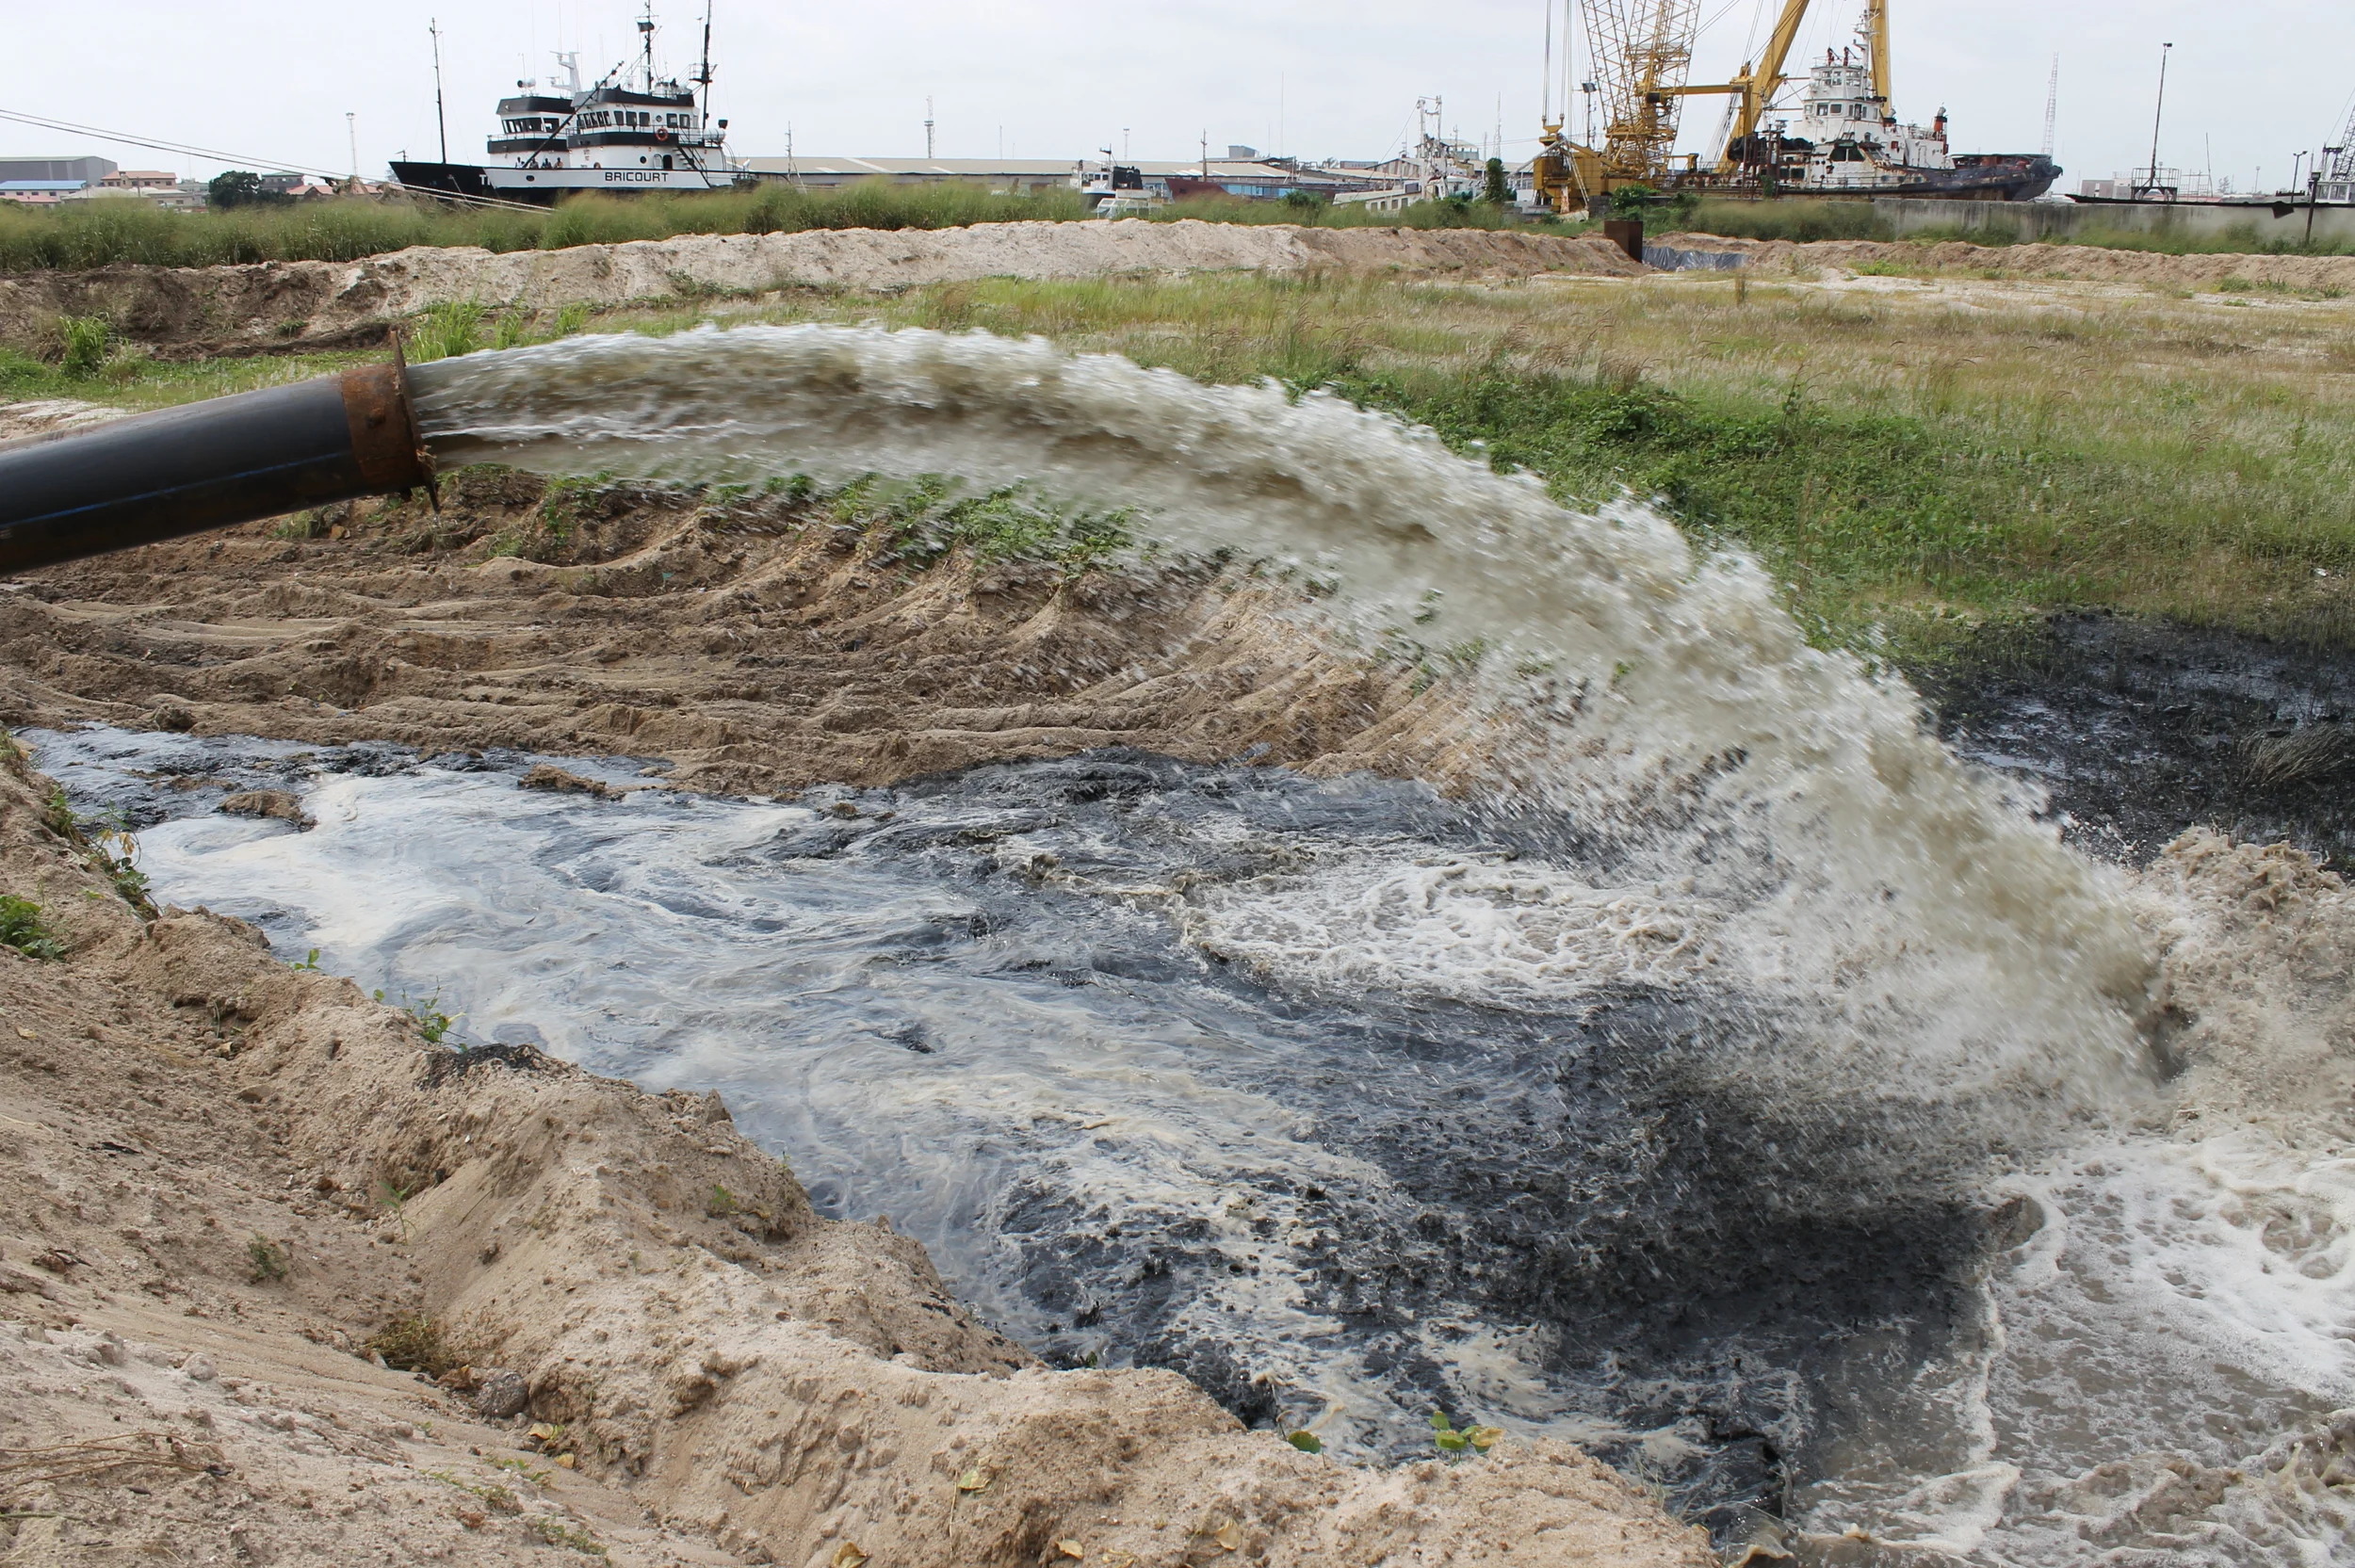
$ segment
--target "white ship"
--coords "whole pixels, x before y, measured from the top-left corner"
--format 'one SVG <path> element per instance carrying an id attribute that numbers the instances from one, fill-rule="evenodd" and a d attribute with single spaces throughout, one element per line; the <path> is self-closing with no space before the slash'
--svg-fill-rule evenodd
<path id="1" fill-rule="evenodd" d="M 519 94 L 498 103 L 500 129 L 485 145 L 490 155 L 512 161 L 482 165 L 395 161 L 392 172 L 403 186 L 431 194 L 548 204 L 564 195 L 580 192 L 699 191 L 727 187 L 753 177 L 726 157 L 726 120 L 709 120 L 709 24 L 706 17 L 702 69 L 687 83 L 658 74 L 655 56 L 656 24 L 650 8 L 638 23 L 642 53 L 584 89 L 574 52 L 555 57 L 566 78 L 560 90 L 543 90 L 536 81 L 518 82 Z"/>

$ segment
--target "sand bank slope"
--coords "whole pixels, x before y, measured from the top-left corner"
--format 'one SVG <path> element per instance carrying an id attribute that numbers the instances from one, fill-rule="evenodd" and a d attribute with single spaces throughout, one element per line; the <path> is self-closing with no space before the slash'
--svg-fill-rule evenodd
<path id="1" fill-rule="evenodd" d="M 662 756 L 689 787 L 765 792 L 821 782 L 873 784 L 965 766 L 1127 744 L 1198 761 L 1251 754 L 1332 772 L 1360 767 L 1446 781 L 1476 767 L 1472 739 L 1449 696 L 1418 666 L 1348 660 L 1275 613 L 1276 590 L 1200 570 L 1141 575 L 955 557 L 919 571 L 894 559 L 891 529 L 845 523 L 821 505 L 709 497 L 632 485 L 556 497 L 557 531 L 540 478 L 479 468 L 457 477 L 437 515 L 418 503 L 338 509 L 307 539 L 262 525 L 32 574 L 0 595 L 0 723 L 106 722 L 320 741 L 390 739 L 432 751 L 505 746 L 550 752 Z"/>
<path id="2" fill-rule="evenodd" d="M 996 276 L 1034 279 L 1226 270 L 1506 276 L 1562 270 L 1623 276 L 1642 269 L 1602 239 L 1482 230 L 1328 229 L 1128 219 L 1115 222 L 1020 222 L 936 231 L 814 231 L 787 234 L 706 235 L 495 254 L 477 248 L 415 248 L 350 263 L 296 262 L 196 268 L 119 267 L 0 278 L 0 343 L 41 348 L 58 315 L 104 315 L 122 336 L 174 353 L 259 351 L 380 340 L 384 326 L 445 300 L 473 299 L 495 309 L 546 310 L 573 302 L 602 308 L 631 302 L 810 287 L 877 291 Z"/>

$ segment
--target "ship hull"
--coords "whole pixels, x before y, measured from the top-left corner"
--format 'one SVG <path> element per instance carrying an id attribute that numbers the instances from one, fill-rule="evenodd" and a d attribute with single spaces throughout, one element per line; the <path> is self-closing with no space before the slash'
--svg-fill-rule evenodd
<path id="1" fill-rule="evenodd" d="M 430 195 L 551 205 L 565 196 L 593 191 L 615 195 L 648 192 L 689 193 L 731 188 L 736 177 L 732 172 L 708 172 L 695 168 L 578 168 L 535 169 L 396 162 L 391 166 L 397 181 L 408 189 Z"/>
<path id="2" fill-rule="evenodd" d="M 1953 169 L 1877 168 L 1872 177 L 1840 182 L 1787 179 L 1778 183 L 1777 194 L 1788 197 L 1817 196 L 1866 198 L 1882 197 L 2010 202 L 2033 200 L 2047 193 L 2062 170 L 2050 158 L 2026 154 L 1957 154 Z"/>

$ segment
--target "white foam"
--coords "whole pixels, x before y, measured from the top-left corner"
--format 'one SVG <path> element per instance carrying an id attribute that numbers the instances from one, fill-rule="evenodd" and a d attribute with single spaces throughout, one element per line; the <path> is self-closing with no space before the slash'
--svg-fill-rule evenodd
<path id="1" fill-rule="evenodd" d="M 1236 553 L 1293 567 L 1333 590 L 1315 606 L 1336 632 L 1372 643 L 1393 634 L 1482 650 L 1483 702 L 1524 718 L 1501 775 L 1648 856 L 1644 881 L 1694 877 L 1749 906 L 1753 968 L 1782 971 L 1794 994 L 1838 1002 L 1822 1057 L 1838 1078 L 1894 1088 L 1917 1071 L 1932 1094 L 2008 1079 L 2101 1097 L 2141 1059 L 2126 1011 L 2140 1005 L 2152 959 L 2117 900 L 2117 879 L 2067 851 L 1986 773 L 1958 763 L 1925 731 L 1913 695 L 1806 642 L 1754 563 L 1737 555 L 1697 556 L 1664 516 L 1632 502 L 1579 513 L 1557 507 L 1535 480 L 1459 459 L 1430 433 L 1322 394 L 1294 398 L 1276 386 L 1215 387 L 1106 355 L 1073 355 L 1042 341 L 806 325 L 573 340 L 421 366 L 419 402 L 430 441 L 446 461 L 498 460 L 552 473 L 610 472 L 718 481 L 801 472 L 827 480 L 943 474 L 981 486 L 1031 483 L 1065 499 L 1139 508 L 1138 527 L 1158 543 L 1189 554 Z M 1531 972 L 1558 974 L 1596 946 L 1536 935 Z"/>

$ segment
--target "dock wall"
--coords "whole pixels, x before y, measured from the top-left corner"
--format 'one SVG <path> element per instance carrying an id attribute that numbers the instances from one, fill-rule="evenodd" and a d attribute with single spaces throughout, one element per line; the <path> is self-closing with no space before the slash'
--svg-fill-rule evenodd
<path id="1" fill-rule="evenodd" d="M 2303 204 L 2229 206 L 2156 202 L 2084 204 L 2046 202 L 1972 202 L 1908 198 L 1873 198 L 1873 208 L 1901 236 L 1927 230 L 2008 232 L 2022 240 L 2065 241 L 2089 234 L 2128 232 L 2201 239 L 2231 237 L 2244 243 L 2301 243 L 2307 238 L 2309 212 Z M 2322 206 L 2312 211 L 2312 238 L 2319 244 L 2355 245 L 2355 206 Z"/>

